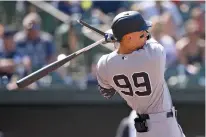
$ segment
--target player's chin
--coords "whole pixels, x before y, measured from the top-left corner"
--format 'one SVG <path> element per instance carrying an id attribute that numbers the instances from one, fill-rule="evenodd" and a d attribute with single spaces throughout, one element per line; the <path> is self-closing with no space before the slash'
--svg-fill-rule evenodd
<path id="1" fill-rule="evenodd" d="M 140 45 L 141 45 L 140 48 L 142 48 L 146 43 L 147 39 L 143 40 L 145 41 L 142 41 Z"/>

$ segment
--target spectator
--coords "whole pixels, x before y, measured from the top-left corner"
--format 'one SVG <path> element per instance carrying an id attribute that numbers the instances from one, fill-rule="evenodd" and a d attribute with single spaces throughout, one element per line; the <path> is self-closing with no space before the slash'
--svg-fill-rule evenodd
<path id="1" fill-rule="evenodd" d="M 2 51 L 3 45 L 3 39 L 2 36 L 3 38 L 4 29 L 3 25 L 0 24 L 0 51 Z"/>
<path id="2" fill-rule="evenodd" d="M 97 84 L 96 71 L 96 67 L 98 60 L 102 55 L 101 54 L 97 54 L 94 58 L 94 60 L 91 65 L 91 69 L 89 74 L 87 75 L 86 82 L 88 86 L 93 85 L 97 85 L 98 83 Z"/>
<path id="3" fill-rule="evenodd" d="M 114 16 L 114 15 L 124 11 L 128 9 L 128 2 L 120 1 L 93 1 L 93 6 L 92 6 L 93 8 L 91 14 L 91 23 L 97 27 L 101 23 L 106 24 L 110 24 L 112 20 L 112 17 L 110 16 Z"/>
<path id="4" fill-rule="evenodd" d="M 183 20 L 185 21 L 191 18 L 190 14 L 192 14 L 190 13 L 194 11 L 191 11 L 195 8 L 200 8 L 203 12 L 205 9 L 205 1 L 178 1 L 174 0 L 173 3 L 175 3 L 179 10 L 179 11 L 182 16 Z"/>
<path id="5" fill-rule="evenodd" d="M 30 61 L 28 58 L 21 56 L 20 55 L 16 50 L 16 46 L 13 39 L 13 35 L 17 32 L 12 29 L 8 28 L 4 28 L 3 39 L 3 48 L 1 52 L 0 53 L 0 77 L 1 77 L 0 81 L 1 85 L 2 85 L 6 86 L 8 83 L 10 89 L 16 88 L 15 82 L 17 77 L 21 77 L 25 76 L 30 69 L 29 67 Z"/>
<path id="6" fill-rule="evenodd" d="M 165 47 L 166 55 L 166 66 L 169 67 L 175 63 L 177 59 L 177 55 L 176 51 L 175 42 L 173 38 L 169 35 L 165 33 L 164 32 L 163 30 L 166 26 L 163 25 L 163 21 L 161 20 L 166 20 L 163 17 L 159 16 L 155 16 L 151 18 L 151 19 L 153 26 L 151 29 L 151 33 L 153 37 Z"/>
<path id="7" fill-rule="evenodd" d="M 15 62 L 17 63 L 19 60 L 19 58 L 16 52 L 14 42 L 13 44 L 13 39 L 14 31 L 12 30 L 8 30 L 4 29 L 3 36 L 3 44 L 2 51 L 0 53 L 0 77 L 1 77 L 0 81 L 1 85 L 7 85 L 10 81 L 12 77 L 12 76 L 15 72 Z"/>
<path id="8" fill-rule="evenodd" d="M 168 18 L 168 21 L 167 23 L 170 23 L 171 26 L 174 27 L 174 32 L 176 32 L 174 36 L 172 34 L 171 36 L 176 39 L 180 37 L 183 33 L 184 31 L 182 30 L 183 20 L 179 11 L 177 7 L 173 2 L 167 1 L 153 1 L 147 2 L 149 1 L 145 1 L 143 2 L 136 2 L 132 7 L 133 10 L 137 10 L 142 13 L 144 18 L 147 19 L 149 19 L 154 16 L 160 16 L 164 14 L 165 13 L 171 13 L 168 15 L 171 15 L 171 18 Z M 169 21 L 171 21 L 171 20 L 175 22 L 171 23 Z"/>
<path id="9" fill-rule="evenodd" d="M 101 10 L 104 14 L 110 14 L 108 13 L 116 14 L 122 11 L 122 10 L 126 10 L 124 9 L 125 5 L 125 2 L 121 1 L 93 1 L 93 8 Z"/>
<path id="10" fill-rule="evenodd" d="M 164 29 L 163 28 L 164 33 L 170 36 L 176 41 L 180 39 L 181 38 L 181 34 L 180 36 L 177 31 L 177 27 L 175 26 L 174 21 L 171 14 L 168 12 L 166 12 L 161 15 L 163 16 L 161 16 Z"/>
<path id="11" fill-rule="evenodd" d="M 60 1 L 56 4 L 58 9 L 66 14 L 70 15 L 71 16 L 72 14 L 79 13 L 80 14 L 84 11 L 82 9 L 79 1 Z"/>
<path id="12" fill-rule="evenodd" d="M 93 63 L 91 66 L 91 71 L 87 76 L 87 84 L 88 86 L 93 85 L 97 85 L 98 83 L 97 84 L 96 73 L 96 64 Z"/>
<path id="13" fill-rule="evenodd" d="M 44 66 L 45 65 L 50 63 L 54 61 L 55 55 L 55 46 L 51 35 L 45 32 L 41 31 L 41 20 L 40 16 L 36 13 L 30 13 L 24 18 L 23 23 L 24 30 L 19 32 L 15 35 L 15 40 L 18 52 L 22 55 L 24 56 L 27 55 L 31 60 L 31 66 L 32 70 L 36 70 Z"/>
<path id="14" fill-rule="evenodd" d="M 196 21 L 192 19 L 190 19 L 185 23 L 185 27 L 187 35 L 181 39 L 176 43 L 176 47 L 178 51 L 179 62 L 184 65 L 187 69 L 189 72 L 192 68 L 192 70 L 194 70 L 197 63 L 203 65 L 204 65 L 205 59 L 205 42 L 204 40 L 200 38 L 200 34 L 198 31 L 198 25 Z M 189 68 L 190 70 L 188 70 Z"/>
<path id="15" fill-rule="evenodd" d="M 50 63 L 54 62 L 56 59 L 56 51 L 54 43 L 52 36 L 48 33 L 41 30 L 41 20 L 40 16 L 36 13 L 34 12 L 30 12 L 23 20 L 23 26 L 24 30 L 21 31 L 16 34 L 15 34 L 14 38 L 17 49 L 17 51 L 20 55 L 24 57 L 27 56 L 29 60 L 31 60 L 30 66 L 29 66 L 31 69 L 30 73 L 31 72 L 35 71 Z M 44 86 L 45 85 L 41 83 L 46 83 L 41 80 L 39 80 L 36 84 L 41 87 L 42 86 Z M 59 75 L 56 71 L 54 73 Z M 42 80 L 47 80 L 46 78 Z M 53 76 L 51 79 L 53 80 Z"/>
<path id="16" fill-rule="evenodd" d="M 198 25 L 198 33 L 200 33 L 200 37 L 203 39 L 205 39 L 205 14 L 203 10 L 199 7 L 194 7 L 196 8 L 192 9 L 191 14 L 191 18 L 197 21 Z"/>

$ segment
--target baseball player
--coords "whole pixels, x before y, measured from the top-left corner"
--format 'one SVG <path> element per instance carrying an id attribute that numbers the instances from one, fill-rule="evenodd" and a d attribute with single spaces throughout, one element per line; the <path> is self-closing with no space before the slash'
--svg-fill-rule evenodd
<path id="1" fill-rule="evenodd" d="M 99 60 L 97 66 L 97 74 L 98 86 L 103 96 L 109 99 L 118 92 L 131 108 L 137 112 L 137 116 L 134 120 L 134 124 L 136 131 L 136 137 L 185 137 L 183 132 L 177 121 L 175 111 L 167 85 L 164 79 L 165 63 L 165 52 L 163 46 L 150 36 L 148 29 L 152 26 L 150 22 L 144 20 L 140 13 L 135 11 L 127 11 L 119 14 L 114 18 L 112 24 L 111 29 L 115 38 L 120 44 L 118 48 L 109 54 L 103 55 Z M 105 38 L 107 40 L 111 39 L 110 35 L 106 35 Z"/>

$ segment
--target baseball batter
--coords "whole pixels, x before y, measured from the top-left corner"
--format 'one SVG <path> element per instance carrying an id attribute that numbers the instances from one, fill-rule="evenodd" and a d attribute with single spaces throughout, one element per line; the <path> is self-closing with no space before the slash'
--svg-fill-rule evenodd
<path id="1" fill-rule="evenodd" d="M 152 26 L 150 22 L 144 20 L 140 13 L 133 11 L 126 11 L 128 12 L 123 12 L 117 15 L 113 20 L 111 28 L 114 36 L 121 45 L 116 50 L 109 54 L 103 55 L 98 62 L 97 67 L 97 77 L 99 85 L 99 89 L 103 96 L 109 99 L 117 92 L 118 92 L 131 108 L 137 112 L 137 116 L 134 120 L 134 125 L 137 132 L 137 137 L 184 137 L 184 134 L 181 129 L 176 119 L 175 109 L 174 109 L 169 91 L 164 79 L 165 64 L 166 62 L 165 56 L 165 52 L 163 46 L 150 36 L 148 29 Z M 105 36 L 106 40 L 109 39 L 109 35 Z"/>

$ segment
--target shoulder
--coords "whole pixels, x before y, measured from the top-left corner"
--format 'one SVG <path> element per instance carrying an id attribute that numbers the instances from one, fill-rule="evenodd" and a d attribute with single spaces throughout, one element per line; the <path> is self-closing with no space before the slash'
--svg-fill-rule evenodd
<path id="1" fill-rule="evenodd" d="M 44 31 L 40 32 L 40 37 L 43 41 L 48 42 L 52 42 L 53 40 L 53 39 L 52 35 L 46 32 L 42 32 Z"/>
<path id="2" fill-rule="evenodd" d="M 117 51 L 116 50 L 108 54 L 103 55 L 99 60 L 99 64 L 104 65 L 105 65 L 114 61 L 114 60 L 117 55 Z"/>
<path id="3" fill-rule="evenodd" d="M 203 39 L 199 39 L 198 42 L 198 46 L 203 49 L 205 48 L 205 40 Z"/>
<path id="4" fill-rule="evenodd" d="M 151 60 L 151 61 L 155 61 L 153 60 L 158 61 L 164 59 L 165 59 L 166 55 L 164 47 L 158 42 L 154 39 L 153 38 L 149 40 L 148 40 L 144 48 L 144 50 L 142 50 L 143 54 L 141 55 L 147 58 L 149 57 Z"/>
<path id="5" fill-rule="evenodd" d="M 161 39 L 160 38 L 160 42 L 164 47 L 164 48 L 168 50 L 171 49 L 175 49 L 175 44 L 176 44 L 173 38 L 167 35 L 163 35 Z"/>
<path id="6" fill-rule="evenodd" d="M 115 53 L 117 52 L 114 51 L 108 54 L 102 55 L 99 60 L 97 64 L 97 69 L 101 67 L 106 67 L 107 64 L 110 63 L 115 56 L 116 54 Z"/>
<path id="7" fill-rule="evenodd" d="M 183 38 L 178 41 L 177 41 L 176 45 L 176 49 L 179 50 L 181 50 L 185 48 L 189 43 L 189 39 L 187 37 L 183 37 Z"/>
<path id="8" fill-rule="evenodd" d="M 167 35 L 163 35 L 161 40 L 166 41 L 164 42 L 175 43 L 174 39 L 170 36 L 168 35 Z"/>
<path id="9" fill-rule="evenodd" d="M 107 59 L 109 55 L 110 54 L 104 54 L 106 55 L 102 55 L 99 60 L 97 64 L 97 69 L 99 69 L 101 67 L 106 66 Z"/>
<path id="10" fill-rule="evenodd" d="M 25 31 L 19 31 L 21 32 L 17 32 L 14 36 L 14 41 L 17 42 L 22 42 L 26 41 L 26 35 Z"/>
<path id="11" fill-rule="evenodd" d="M 164 47 L 158 42 L 153 38 L 152 38 L 148 40 L 146 44 L 146 46 L 149 50 L 156 51 L 162 51 L 163 52 L 164 51 Z"/>

